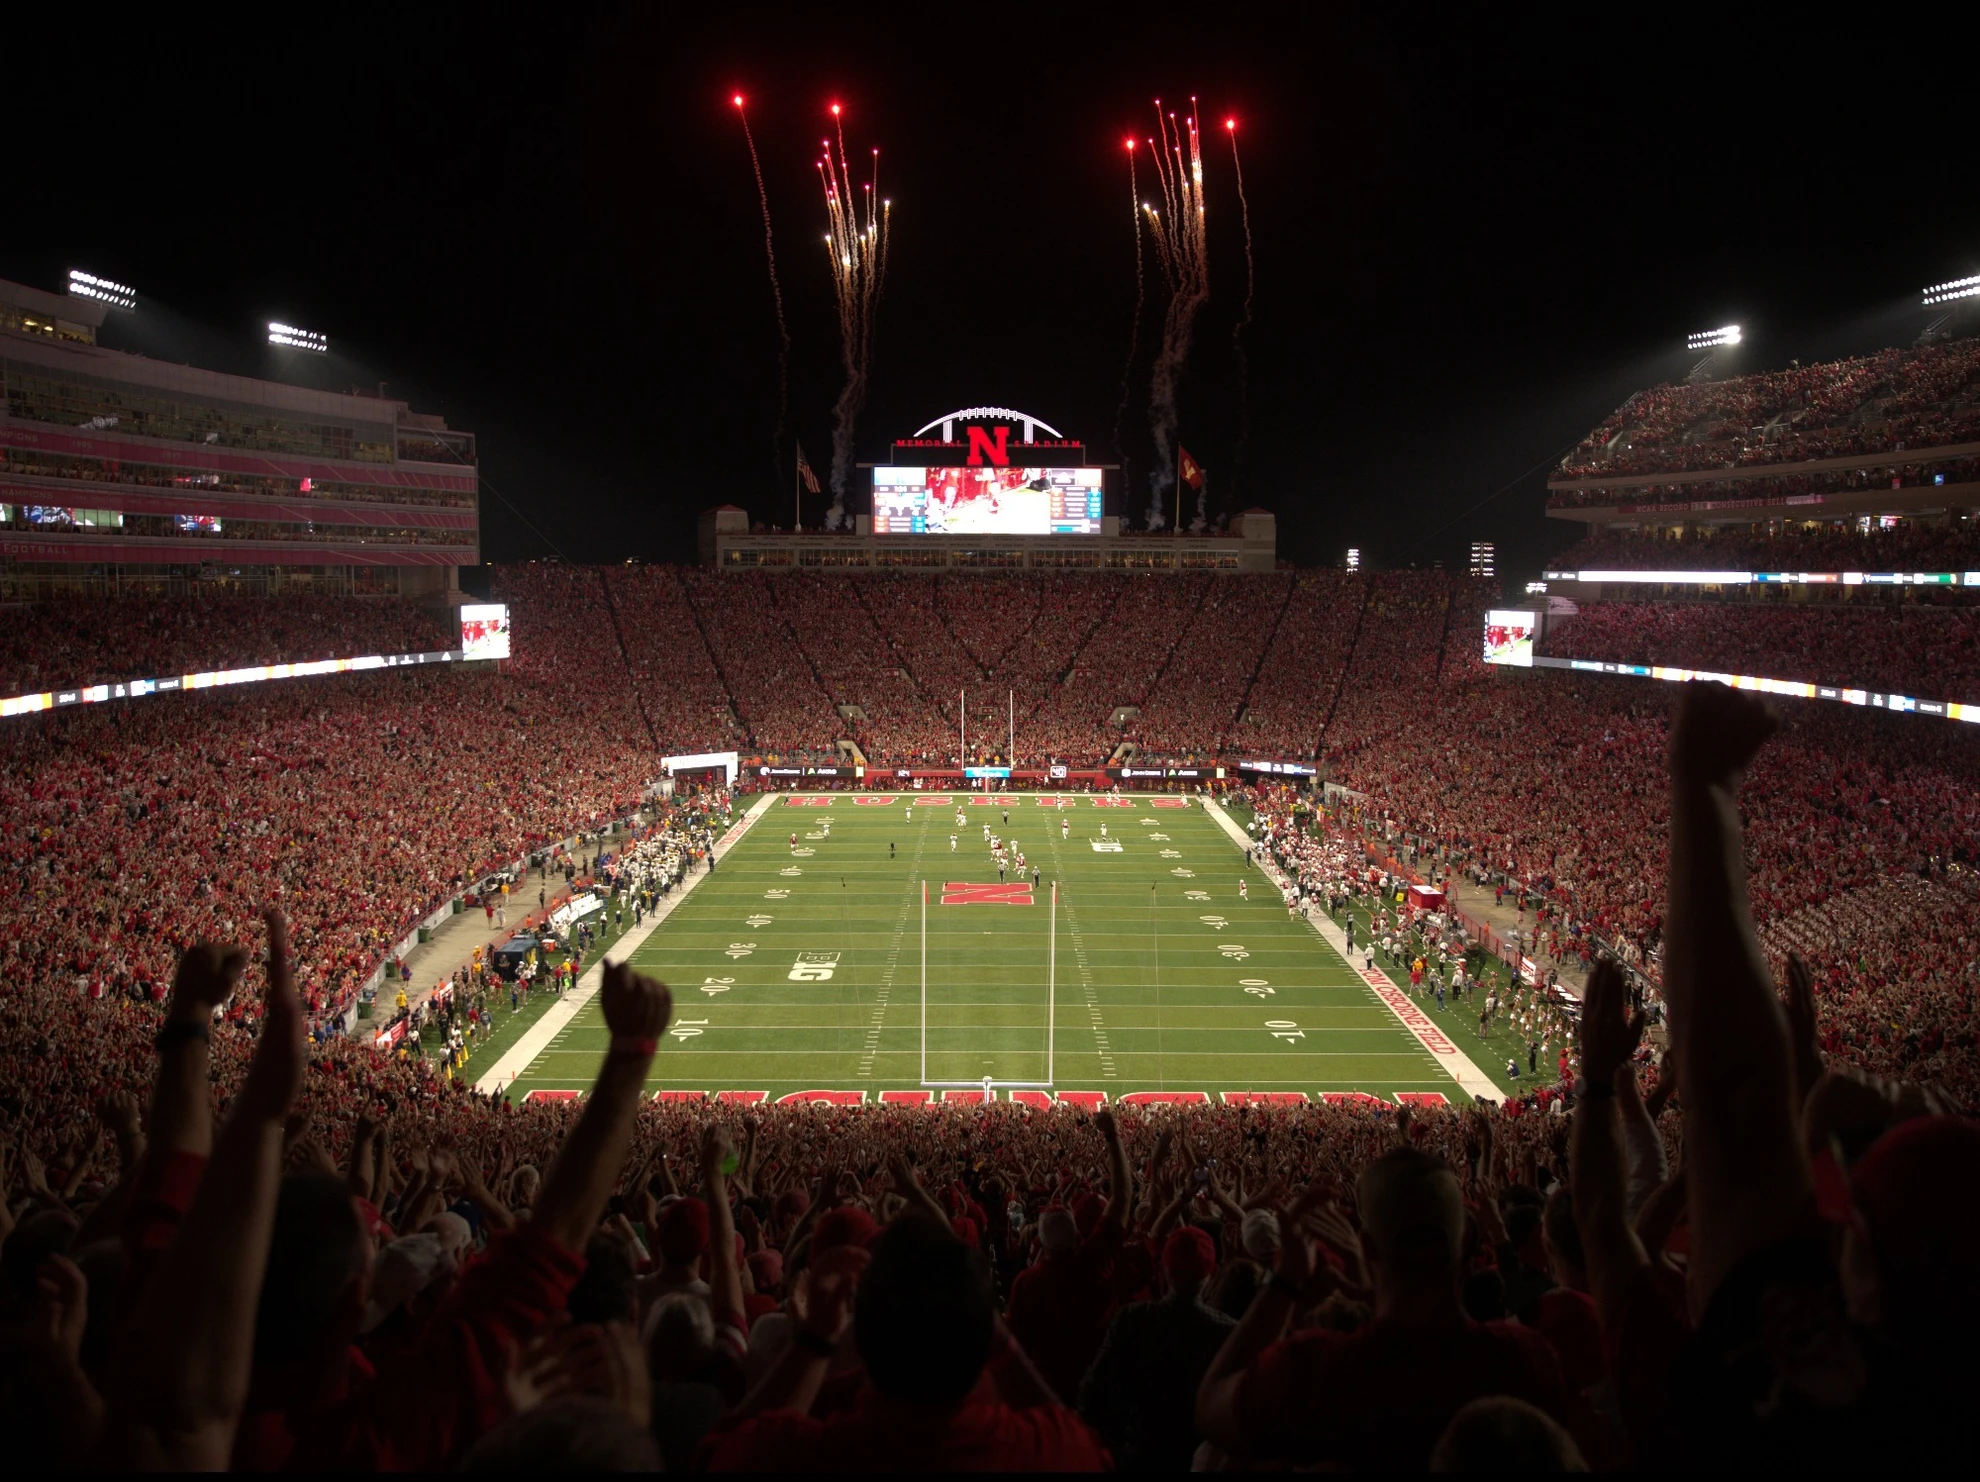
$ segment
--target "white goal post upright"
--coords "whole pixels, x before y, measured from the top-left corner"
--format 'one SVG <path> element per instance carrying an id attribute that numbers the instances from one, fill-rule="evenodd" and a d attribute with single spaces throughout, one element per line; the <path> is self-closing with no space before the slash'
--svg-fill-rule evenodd
<path id="1" fill-rule="evenodd" d="M 1058 898 L 1058 884 L 1055 879 L 1052 888 L 1048 945 L 1048 979 L 1047 1052 L 1046 1083 L 1054 1083 L 1054 1062 L 1056 1018 L 1055 1004 L 1056 956 L 1056 910 Z"/>
<path id="2" fill-rule="evenodd" d="M 925 1086 L 928 1082 L 927 1060 L 927 881 L 923 879 L 921 891 L 921 1011 L 920 1079 Z"/>

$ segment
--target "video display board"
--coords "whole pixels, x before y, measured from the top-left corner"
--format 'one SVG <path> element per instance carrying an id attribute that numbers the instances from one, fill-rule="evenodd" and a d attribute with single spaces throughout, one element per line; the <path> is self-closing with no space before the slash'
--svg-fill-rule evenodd
<path id="1" fill-rule="evenodd" d="M 460 610 L 462 658 L 466 660 L 507 659 L 511 654 L 510 618 L 506 604 L 463 604 Z"/>
<path id="2" fill-rule="evenodd" d="M 908 534 L 1091 535 L 1101 534 L 1103 509 L 1103 469 L 1086 467 L 953 466 L 949 467 L 878 467 L 873 470 L 873 534 L 880 535 Z"/>
<path id="3" fill-rule="evenodd" d="M 1485 618 L 1483 657 L 1484 663 L 1522 667 L 1533 667 L 1534 643 L 1538 622 L 1537 613 L 1526 610 L 1494 610 L 1487 611 Z"/>

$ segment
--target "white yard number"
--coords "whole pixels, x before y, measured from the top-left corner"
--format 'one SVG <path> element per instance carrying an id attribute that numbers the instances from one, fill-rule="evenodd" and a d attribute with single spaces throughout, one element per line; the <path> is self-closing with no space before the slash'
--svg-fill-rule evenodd
<path id="1" fill-rule="evenodd" d="M 1247 948 L 1240 944 L 1226 942 L 1218 944 L 1218 949 L 1227 959 L 1236 960 L 1246 960 L 1250 954 Z"/>
<path id="2" fill-rule="evenodd" d="M 1213 928 L 1221 930 L 1229 924 L 1228 920 L 1220 915 L 1205 914 L 1199 917 L 1200 921 Z"/>
<path id="3" fill-rule="evenodd" d="M 1180 852 L 1172 849 L 1165 848 L 1159 851 L 1159 857 L 1172 859 L 1181 858 Z"/>
<path id="4" fill-rule="evenodd" d="M 1275 991 L 1269 984 L 1268 980 L 1253 978 L 1239 979 L 1239 986 L 1248 994 L 1262 998 L 1266 996 L 1273 996 Z"/>
<path id="5" fill-rule="evenodd" d="M 1171 837 L 1164 832 L 1155 832 L 1147 836 L 1150 840 L 1167 842 Z M 1155 821 L 1151 819 L 1142 821 L 1151 823 Z"/>
<path id="6" fill-rule="evenodd" d="M 802 872 L 801 868 L 795 866 L 791 866 L 783 869 L 779 872 L 781 876 L 788 877 L 794 877 L 801 876 Z"/>
<path id="7" fill-rule="evenodd" d="M 733 959 L 738 959 L 753 952 L 756 944 L 752 942 L 732 942 L 725 951 L 725 955 L 729 956 Z"/>
<path id="8" fill-rule="evenodd" d="M 758 913 L 746 918 L 744 924 L 753 929 L 759 929 L 772 923 L 774 918 L 766 914 Z"/>
<path id="9" fill-rule="evenodd" d="M 1120 841 L 1112 838 L 1097 838 L 1090 841 L 1093 852 L 1114 853 L 1124 852 Z"/>
<path id="10" fill-rule="evenodd" d="M 768 900 L 781 900 L 790 897 L 790 890 L 785 888 L 773 888 L 765 892 L 764 898 Z"/>
<path id="11" fill-rule="evenodd" d="M 1266 1027 L 1273 1037 L 1286 1041 L 1303 1040 L 1305 1036 L 1304 1031 L 1300 1029 L 1294 1021 L 1266 1021 Z"/>
<path id="12" fill-rule="evenodd" d="M 735 979 L 731 977 L 706 977 L 699 990 L 711 996 L 730 991 L 735 983 Z"/>
<path id="13" fill-rule="evenodd" d="M 1179 866 L 1171 870 L 1172 875 L 1181 878 L 1193 878 L 1194 874 L 1193 870 Z"/>
<path id="14" fill-rule="evenodd" d="M 697 1021 L 684 1020 L 678 1021 L 667 1031 L 681 1041 L 703 1034 L 710 1021 L 704 1019 Z"/>

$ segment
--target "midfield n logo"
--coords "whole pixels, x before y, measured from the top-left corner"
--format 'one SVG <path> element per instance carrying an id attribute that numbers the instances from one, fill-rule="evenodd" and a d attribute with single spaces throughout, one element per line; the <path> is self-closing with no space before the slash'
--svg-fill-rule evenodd
<path id="1" fill-rule="evenodd" d="M 1029 883 L 989 883 L 945 882 L 940 903 L 946 905 L 996 904 L 1029 906 L 1033 904 L 1032 887 Z"/>

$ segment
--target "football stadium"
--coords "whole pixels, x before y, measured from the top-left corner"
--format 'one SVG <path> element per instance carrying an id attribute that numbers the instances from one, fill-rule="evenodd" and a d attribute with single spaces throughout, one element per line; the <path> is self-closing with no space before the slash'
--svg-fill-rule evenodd
<path id="1" fill-rule="evenodd" d="M 576 11 L 539 35 L 486 16 L 405 43 L 489 78 L 489 98 L 391 91 L 407 64 L 333 49 L 430 158 L 331 99 L 344 139 L 276 109 L 228 188 L 273 208 L 313 149 L 323 195 L 403 161 L 372 222 L 405 241 L 262 240 L 267 262 L 198 263 L 104 199 L 0 256 L 0 1329 L 0 1405 L 26 1470 L 1611 1470 L 1950 1464 L 1961 1452 L 1980 1153 L 1980 424 L 1980 221 L 1948 205 L 1906 257 L 1819 244 L 1815 162 L 1754 190 L 1796 245 L 1775 270 L 1726 244 L 1616 246 L 1631 305 L 1564 245 L 1506 248 L 1536 208 L 1516 188 L 1457 227 L 1529 343 L 1499 356 L 1472 303 L 1416 317 L 1419 191 L 1373 177 L 1315 184 L 1317 124 L 1274 116 L 1290 63 L 1256 61 L 1257 97 L 990 111 L 1013 144 L 989 146 L 938 87 L 789 52 L 806 100 L 725 80 L 646 17 Z M 1499 99 L 1436 102 L 1447 139 L 1497 120 L 1555 185 L 1680 158 L 1591 105 L 1602 170 Z M 940 149 L 1025 163 L 1026 205 L 989 234 Z M 1367 306 L 1298 306 L 1349 234 Z M 1094 51 L 1099 100 L 1148 87 L 1134 47 Z M 633 200 L 653 118 L 664 117 L 666 190 Z M 1254 58 L 1264 33 L 1215 20 L 1207 52 Z M 1379 310 L 1414 330 L 1361 345 L 1346 326 Z M 1601 323 L 1576 329 L 1540 302 L 1557 288 Z M 1464 195 L 1399 133 L 1413 176 Z"/>

